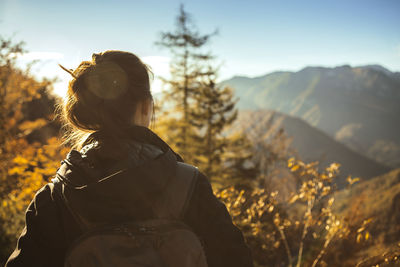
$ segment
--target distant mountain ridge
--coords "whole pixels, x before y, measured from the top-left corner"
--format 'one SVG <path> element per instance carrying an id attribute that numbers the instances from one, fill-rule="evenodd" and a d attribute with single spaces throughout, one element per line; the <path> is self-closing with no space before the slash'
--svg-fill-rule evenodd
<path id="1" fill-rule="evenodd" d="M 220 84 L 233 87 L 239 99 L 238 109 L 269 109 L 300 118 L 357 152 L 391 167 L 400 167 L 400 73 L 390 71 L 379 65 L 373 65 L 354 67 L 346 65 L 332 68 L 322 67 L 307 67 L 297 72 L 280 71 L 253 78 L 236 76 Z"/>

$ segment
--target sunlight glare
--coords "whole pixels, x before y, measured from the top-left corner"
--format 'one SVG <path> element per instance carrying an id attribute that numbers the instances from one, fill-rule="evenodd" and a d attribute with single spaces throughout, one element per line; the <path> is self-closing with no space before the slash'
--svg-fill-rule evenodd
<path id="1" fill-rule="evenodd" d="M 145 56 L 147 57 L 142 57 L 143 62 L 151 67 L 151 69 L 154 75 L 154 80 L 153 80 L 151 85 L 152 91 L 154 94 L 159 94 L 162 90 L 162 83 L 160 79 L 160 77 L 169 78 L 170 75 L 169 72 L 170 57 L 158 56 Z"/>

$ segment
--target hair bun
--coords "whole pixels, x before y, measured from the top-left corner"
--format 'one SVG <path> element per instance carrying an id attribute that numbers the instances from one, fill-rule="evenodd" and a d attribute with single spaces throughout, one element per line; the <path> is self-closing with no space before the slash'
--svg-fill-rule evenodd
<path id="1" fill-rule="evenodd" d="M 117 64 L 111 61 L 104 61 L 97 64 L 91 66 L 83 78 L 87 89 L 94 93 L 98 97 L 102 99 L 115 99 L 122 95 L 126 92 L 128 85 L 128 78 L 126 72 Z M 92 55 L 98 55 L 97 53 Z"/>

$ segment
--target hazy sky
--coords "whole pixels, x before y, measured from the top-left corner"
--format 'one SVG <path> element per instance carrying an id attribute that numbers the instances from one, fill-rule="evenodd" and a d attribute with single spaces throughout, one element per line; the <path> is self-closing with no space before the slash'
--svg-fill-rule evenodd
<path id="1" fill-rule="evenodd" d="M 299 70 L 308 65 L 333 66 L 348 64 L 352 65 L 379 64 L 393 71 L 400 71 L 400 0 L 313 0 L 281 0 L 273 1 L 249 0 L 245 1 L 211 0 L 164 1 L 160 0 L 134 1 L 102 1 L 8 0 L 0 0 L 0 34 L 6 37 L 13 36 L 15 41 L 24 40 L 29 51 L 24 60 L 43 59 L 37 66 L 40 71 L 39 75 L 56 76 L 63 81 L 56 86 L 60 92 L 65 88 L 65 81 L 70 77 L 57 66 L 58 62 L 69 68 L 75 68 L 81 60 L 90 59 L 92 53 L 112 49 L 128 50 L 137 54 L 153 67 L 156 75 L 167 75 L 169 52 L 154 45 L 161 31 L 173 30 L 175 17 L 180 3 L 185 4 L 186 10 L 191 13 L 200 31 L 206 33 L 219 29 L 219 35 L 213 38 L 208 49 L 218 56 L 223 64 L 220 75 L 222 80 L 235 75 L 258 76 L 277 70 Z"/>

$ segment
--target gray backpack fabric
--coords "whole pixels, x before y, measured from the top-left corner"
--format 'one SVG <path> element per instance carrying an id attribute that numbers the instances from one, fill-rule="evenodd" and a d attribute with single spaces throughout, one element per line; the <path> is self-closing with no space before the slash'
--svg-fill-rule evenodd
<path id="1" fill-rule="evenodd" d="M 207 263 L 203 248 L 199 239 L 182 220 L 186 208 L 191 197 L 198 172 L 197 168 L 178 161 L 177 175 L 173 177 L 160 198 L 152 205 L 155 218 L 143 221 L 126 222 L 112 225 L 108 224 L 93 227 L 78 214 L 71 209 L 66 200 L 63 193 L 65 186 L 59 179 L 55 178 L 53 182 L 63 201 L 81 227 L 84 231 L 83 235 L 74 242 L 66 254 L 64 267 L 95 267 L 110 266 L 117 267 L 121 266 L 140 267 L 207 267 Z"/>

